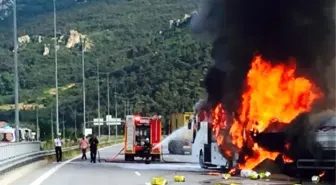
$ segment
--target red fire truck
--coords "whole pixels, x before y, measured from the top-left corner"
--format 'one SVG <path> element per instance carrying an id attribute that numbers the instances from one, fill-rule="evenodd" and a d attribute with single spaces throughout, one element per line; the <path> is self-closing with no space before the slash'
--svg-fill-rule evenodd
<path id="1" fill-rule="evenodd" d="M 160 143 L 161 139 L 161 130 L 162 124 L 160 116 L 146 117 L 142 117 L 139 115 L 126 115 L 125 130 L 125 141 L 124 145 L 125 161 L 133 161 L 135 157 L 144 157 L 143 149 L 144 143 L 148 137 L 150 143 L 153 147 Z M 151 151 L 151 159 L 156 161 L 161 159 L 161 148 L 157 147 Z"/>

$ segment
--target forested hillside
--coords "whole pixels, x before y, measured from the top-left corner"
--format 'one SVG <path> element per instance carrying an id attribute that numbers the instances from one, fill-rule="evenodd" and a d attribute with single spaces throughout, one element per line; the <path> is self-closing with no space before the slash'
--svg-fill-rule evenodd
<path id="1" fill-rule="evenodd" d="M 82 122 L 82 72 L 80 43 L 69 44 L 70 30 L 74 30 L 80 34 L 85 35 L 90 44 L 86 49 L 85 56 L 87 103 L 87 117 L 90 121 L 97 116 L 97 63 L 99 63 L 100 79 L 101 116 L 107 114 L 107 73 L 110 78 L 110 111 L 114 114 L 114 97 L 113 92 L 116 88 L 118 96 L 118 115 L 123 117 L 125 107 L 124 100 L 129 99 L 131 111 L 146 114 L 158 113 L 167 117 L 171 112 L 190 111 L 195 102 L 202 96 L 203 90 L 198 83 L 202 75 L 202 67 L 210 62 L 210 48 L 208 44 L 198 42 L 192 35 L 187 26 L 188 19 L 184 19 L 186 14 L 191 15 L 196 8 L 194 0 L 131 0 L 127 1 L 109 0 L 89 0 L 85 3 L 60 0 L 57 3 L 57 31 L 59 48 L 58 53 L 58 63 L 60 94 L 60 119 L 64 118 L 66 127 L 73 128 L 76 116 L 77 128 Z M 21 38 L 19 50 L 20 102 L 25 104 L 27 110 L 21 110 L 21 119 L 23 123 L 35 123 L 35 111 L 33 107 L 40 105 L 39 112 L 41 128 L 43 132 L 41 136 L 45 137 L 50 134 L 50 115 L 51 109 L 55 109 L 55 98 L 53 90 L 55 86 L 54 69 L 53 24 L 52 0 L 38 0 L 31 7 L 28 1 L 18 13 L 18 33 Z M 14 112 L 10 104 L 13 104 L 13 35 L 10 15 L 0 23 L 0 71 L 0 98 L 1 120 L 13 122 Z M 175 20 L 174 24 L 170 26 L 170 20 Z M 19 4 L 25 0 L 18 0 Z"/>

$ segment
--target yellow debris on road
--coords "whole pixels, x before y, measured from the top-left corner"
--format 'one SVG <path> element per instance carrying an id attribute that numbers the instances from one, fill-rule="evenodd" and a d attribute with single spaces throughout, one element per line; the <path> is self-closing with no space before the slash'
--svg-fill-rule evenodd
<path id="1" fill-rule="evenodd" d="M 259 173 L 259 175 L 260 179 L 264 179 L 270 177 L 271 173 L 266 171 L 265 173 Z"/>
<path id="2" fill-rule="evenodd" d="M 227 173 L 223 173 L 225 174 L 222 174 L 223 179 L 227 180 L 227 179 L 231 178 L 231 175 Z"/>
<path id="3" fill-rule="evenodd" d="M 160 177 L 153 177 L 151 181 L 151 185 L 167 185 L 168 184 L 166 180 L 164 178 Z"/>
<path id="4" fill-rule="evenodd" d="M 174 178 L 174 182 L 185 182 L 185 177 L 183 176 L 175 176 Z"/>
<path id="5" fill-rule="evenodd" d="M 255 172 L 254 172 L 250 174 L 249 177 L 251 180 L 255 180 L 259 179 L 259 174 Z"/>

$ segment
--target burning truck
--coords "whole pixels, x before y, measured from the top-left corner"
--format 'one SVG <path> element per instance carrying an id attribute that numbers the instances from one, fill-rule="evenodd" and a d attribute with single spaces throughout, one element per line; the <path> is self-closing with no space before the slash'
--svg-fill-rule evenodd
<path id="1" fill-rule="evenodd" d="M 197 112 L 206 111 L 212 132 L 222 156 L 228 160 L 234 160 L 235 154 L 239 155 L 236 168 L 241 169 L 254 169 L 266 160 L 279 161 L 283 164 L 290 163 L 296 163 L 296 167 L 319 168 L 335 170 L 335 142 L 336 138 L 335 117 L 335 35 L 334 0 L 281 0 L 252 0 L 248 1 L 234 0 L 205 0 L 200 3 L 198 13 L 191 19 L 191 28 L 198 38 L 212 42 L 212 56 L 215 64 L 209 68 L 204 81 L 207 97 L 206 101 L 198 105 Z"/>

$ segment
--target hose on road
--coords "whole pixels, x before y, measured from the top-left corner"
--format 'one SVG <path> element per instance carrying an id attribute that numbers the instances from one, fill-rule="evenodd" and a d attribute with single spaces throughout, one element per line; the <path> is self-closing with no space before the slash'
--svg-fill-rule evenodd
<path id="1" fill-rule="evenodd" d="M 162 144 L 160 147 L 161 149 L 162 154 L 161 155 L 161 161 L 165 163 L 183 163 L 185 162 L 177 161 L 168 161 L 164 159 L 163 148 Z M 124 150 L 124 148 L 122 148 L 116 155 L 110 158 L 105 159 L 105 162 L 116 162 L 116 160 L 115 160 Z"/>
<path id="2" fill-rule="evenodd" d="M 161 144 L 160 148 L 161 146 L 161 151 L 162 153 L 161 158 L 162 162 L 167 163 L 184 163 L 186 162 L 178 161 L 168 161 L 164 159 L 164 156 L 163 147 Z"/>
<path id="3" fill-rule="evenodd" d="M 106 159 L 105 161 L 108 162 L 113 162 L 113 160 L 115 160 L 124 150 L 124 148 L 122 148 L 116 155 L 111 158 Z"/>

